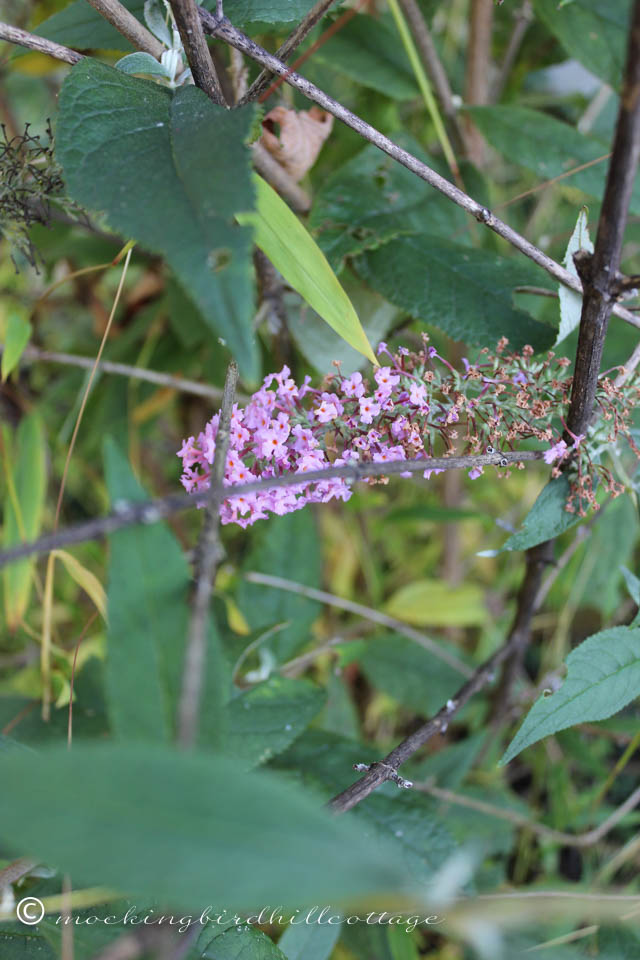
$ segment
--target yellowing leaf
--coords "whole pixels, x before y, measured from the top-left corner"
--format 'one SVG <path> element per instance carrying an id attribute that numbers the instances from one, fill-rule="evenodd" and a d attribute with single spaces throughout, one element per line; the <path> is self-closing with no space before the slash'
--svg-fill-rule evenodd
<path id="1" fill-rule="evenodd" d="M 470 584 L 453 587 L 440 580 L 419 580 L 400 589 L 390 598 L 385 607 L 388 614 L 406 622 L 418 626 L 472 626 L 485 622 L 487 613 L 481 588 Z"/>
<path id="2" fill-rule="evenodd" d="M 34 414 L 21 419 L 14 444 L 8 427 L 3 430 L 4 469 L 7 491 L 4 506 L 4 520 L 2 543 L 5 548 L 36 538 L 40 531 L 46 484 L 46 464 L 44 431 L 41 420 Z M 5 617 L 10 630 L 14 630 L 24 617 L 29 602 L 34 558 L 28 558 L 6 566 L 3 573 Z"/>
<path id="3" fill-rule="evenodd" d="M 8 376 L 18 363 L 23 351 L 29 340 L 31 333 L 31 327 L 26 317 L 26 312 L 11 308 L 8 313 L 3 340 L 3 346 L 1 364 L 1 377 L 4 382 Z"/>
<path id="4" fill-rule="evenodd" d="M 239 224 L 253 225 L 255 232 L 254 240 L 285 279 L 303 298 L 342 338 L 376 365 L 379 365 L 353 306 L 324 255 L 302 223 L 275 191 L 261 178 L 254 174 L 257 196 L 257 211 L 235 215 Z"/>
<path id="5" fill-rule="evenodd" d="M 68 573 L 75 581 L 88 595 L 103 618 L 106 620 L 106 596 L 104 588 L 95 575 L 84 566 L 72 555 L 66 551 L 57 549 L 52 554 L 63 563 Z"/>

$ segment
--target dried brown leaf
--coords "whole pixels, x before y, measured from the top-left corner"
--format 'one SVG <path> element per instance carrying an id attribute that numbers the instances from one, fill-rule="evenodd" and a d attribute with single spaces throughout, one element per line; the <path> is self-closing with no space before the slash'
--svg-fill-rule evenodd
<path id="1" fill-rule="evenodd" d="M 271 110 L 263 120 L 263 130 L 261 142 L 274 158 L 296 182 L 302 179 L 315 162 L 321 148 L 331 131 L 334 116 L 314 105 L 309 111 L 295 111 L 279 105 Z M 280 129 L 276 133 L 276 124 Z"/>

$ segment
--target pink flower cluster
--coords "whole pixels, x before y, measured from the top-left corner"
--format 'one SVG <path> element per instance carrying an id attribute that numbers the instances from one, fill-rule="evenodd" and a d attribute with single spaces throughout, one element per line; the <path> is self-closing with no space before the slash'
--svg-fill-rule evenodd
<path id="1" fill-rule="evenodd" d="M 571 384 L 568 360 L 549 354 L 537 360 L 529 346 L 519 353 L 505 353 L 507 340 L 503 337 L 493 354 L 484 347 L 474 364 L 463 358 L 464 371 L 456 371 L 424 338 L 422 348 L 412 352 L 402 346 L 393 355 L 382 342 L 377 351 L 391 362 L 374 370 L 372 381 L 357 372 L 346 378 L 340 371 L 326 376 L 319 389 L 312 388 L 309 376 L 298 386 L 286 366 L 278 373 L 269 375 L 244 408 L 234 404 L 224 479 L 226 487 L 292 474 L 300 475 L 354 462 L 389 462 L 441 456 L 491 453 L 512 448 L 523 440 L 534 439 L 546 445 L 544 459 L 558 476 L 560 464 L 575 456 L 579 475 L 566 509 L 595 505 L 591 476 L 597 472 L 613 494 L 621 492 L 605 468 L 591 462 L 584 436 L 575 437 L 572 448 L 560 437 L 557 424 L 569 404 Z M 236 493 L 223 501 L 220 521 L 245 527 L 271 514 L 282 515 L 302 508 L 308 503 L 350 498 L 352 492 L 347 480 L 330 477 L 324 480 Z M 219 415 L 215 415 L 197 437 L 189 437 L 178 452 L 183 464 L 182 484 L 188 492 L 207 490 L 215 452 Z M 618 388 L 603 377 L 597 396 L 603 420 L 615 420 L 611 440 L 621 431 L 636 450 L 627 428 L 631 409 L 640 397 L 638 387 Z M 483 466 L 475 466 L 468 472 L 471 480 L 483 475 Z M 371 483 L 387 482 L 385 477 L 367 480 Z M 424 478 L 440 471 L 425 469 Z"/>

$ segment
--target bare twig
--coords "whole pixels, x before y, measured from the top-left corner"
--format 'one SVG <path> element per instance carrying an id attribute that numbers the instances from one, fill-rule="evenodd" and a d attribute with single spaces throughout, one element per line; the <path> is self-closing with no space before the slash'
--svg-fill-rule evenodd
<path id="1" fill-rule="evenodd" d="M 159 60 L 164 52 L 164 46 L 146 27 L 141 24 L 133 14 L 117 0 L 89 0 L 90 4 L 138 50 L 149 53 Z"/>
<path id="2" fill-rule="evenodd" d="M 398 0 L 408 22 L 423 63 L 433 87 L 435 95 L 443 114 L 446 118 L 450 135 L 458 152 L 466 152 L 464 129 L 460 123 L 456 109 L 454 105 L 452 92 L 446 72 L 438 55 L 436 47 L 424 16 L 416 0 Z"/>
<path id="3" fill-rule="evenodd" d="M 253 164 L 255 168 L 297 212 L 304 213 L 308 212 L 311 206 L 311 197 L 304 189 L 299 186 L 287 172 L 264 147 L 260 142 L 256 141 L 252 147 Z"/>
<path id="4" fill-rule="evenodd" d="M 617 809 L 597 827 L 581 834 L 572 834 L 557 830 L 535 821 L 515 811 L 500 807 L 426 783 L 414 783 L 416 789 L 449 803 L 465 807 L 509 822 L 518 827 L 523 827 L 540 836 L 565 846 L 584 848 L 597 844 L 630 812 L 640 803 L 640 788 L 636 789 L 621 806 Z"/>
<path id="5" fill-rule="evenodd" d="M 491 102 L 496 102 L 500 100 L 519 51 L 527 29 L 533 18 L 533 12 L 531 0 L 525 0 L 516 15 L 513 28 L 498 75 L 491 91 Z"/>
<path id="6" fill-rule="evenodd" d="M 159 386 L 203 397 L 219 403 L 223 391 L 219 388 L 162 372 L 117 362 L 101 360 L 96 366 L 94 358 L 44 350 L 29 344 L 23 352 L 21 359 L 59 364 L 90 370 L 96 367 L 97 371 L 145 381 Z M 249 398 L 239 393 L 236 398 L 243 401 Z M 0 357 L 4 348 L 0 344 Z"/>
<path id="7" fill-rule="evenodd" d="M 39 861 L 28 858 L 20 858 L 13 861 L 0 871 L 0 894 L 3 888 L 16 882 L 28 874 L 38 865 Z"/>
<path id="8" fill-rule="evenodd" d="M 569 433 L 576 435 L 585 434 L 591 420 L 605 337 L 611 312 L 617 295 L 616 280 L 620 264 L 624 231 L 640 153 L 640 0 L 636 0 L 633 7 L 627 50 L 627 59 L 612 153 L 594 248 L 593 256 L 576 262 L 585 289 L 583 300 L 571 403 L 567 420 Z"/>
<path id="9" fill-rule="evenodd" d="M 198 561 L 191 617 L 187 641 L 178 716 L 178 742 L 184 748 L 191 748 L 196 740 L 206 657 L 206 643 L 209 602 L 214 581 L 223 553 L 219 537 L 220 507 L 224 497 L 223 482 L 230 435 L 231 417 L 238 375 L 238 369 L 235 361 L 231 361 L 227 370 L 219 422 L 204 521 L 198 548 Z"/>
<path id="10" fill-rule="evenodd" d="M 285 79 L 287 83 L 299 90 L 309 99 L 317 103 L 356 132 L 436 189 L 501 237 L 564 285 L 581 294 L 583 289 L 580 281 L 559 264 L 497 217 L 489 210 L 409 153 L 297 73 L 291 72 L 287 66 L 231 25 L 227 18 L 218 19 L 200 6 L 199 10 L 205 32 L 220 38 Z M 640 327 L 640 318 L 617 304 L 612 311 L 635 327 Z"/>
<path id="11" fill-rule="evenodd" d="M 58 548 L 99 538 L 131 525 L 157 523 L 163 518 L 207 502 L 208 491 L 196 494 L 175 494 L 149 501 L 117 503 L 115 510 L 110 514 L 10 548 L 0 553 L 0 567 L 27 556 L 46 553 Z M 405 472 L 419 474 L 426 470 L 469 469 L 480 466 L 500 466 L 542 459 L 543 451 L 524 451 L 497 455 L 483 455 L 467 457 L 427 458 L 416 461 L 394 461 L 383 464 L 375 462 L 355 463 L 302 474 L 290 473 L 277 477 L 263 479 L 244 484 L 231 485 L 224 488 L 225 499 L 239 492 L 247 493 L 255 491 L 324 481 L 337 478 L 353 482 L 374 476 L 383 476 Z"/>
<path id="12" fill-rule="evenodd" d="M 224 104 L 225 100 L 219 80 L 208 47 L 202 28 L 195 0 L 170 0 L 172 10 L 194 81 L 196 86 L 203 90 L 212 101 L 217 104 Z"/>
<path id="13" fill-rule="evenodd" d="M 245 579 L 250 582 L 297 594 L 341 610 L 349 612 L 392 630 L 410 639 L 445 662 L 457 672 L 469 678 L 474 671 L 455 656 L 443 649 L 431 638 L 407 624 L 367 606 L 281 577 L 255 572 L 245 573 Z"/>
<path id="14" fill-rule="evenodd" d="M 0 21 L 0 40 L 24 47 L 50 56 L 56 59 L 72 65 L 83 59 L 83 55 L 67 47 L 35 35 L 26 31 Z"/>
<path id="15" fill-rule="evenodd" d="M 335 0 L 319 0 L 295 28 L 276 52 L 276 57 L 285 63 L 293 52 L 303 41 L 316 24 L 320 21 Z M 267 88 L 273 74 L 265 68 L 258 76 L 238 104 L 240 106 L 258 99 Z"/>

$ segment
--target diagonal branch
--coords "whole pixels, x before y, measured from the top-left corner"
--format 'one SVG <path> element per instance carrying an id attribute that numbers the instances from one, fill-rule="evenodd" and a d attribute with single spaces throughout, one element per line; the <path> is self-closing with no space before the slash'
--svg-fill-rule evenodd
<path id="1" fill-rule="evenodd" d="M 319 0 L 295 28 L 276 52 L 276 57 L 284 63 L 293 52 L 303 41 L 313 28 L 321 19 L 335 0 Z M 257 100 L 268 87 L 272 74 L 268 69 L 263 69 L 237 105 L 242 106 L 250 102 Z"/>
<path id="2" fill-rule="evenodd" d="M 239 368 L 232 360 L 227 371 L 216 441 L 216 445 L 202 531 L 198 548 L 198 560 L 195 591 L 186 649 L 178 716 L 178 743 L 184 748 L 191 748 L 196 741 L 206 658 L 206 643 L 209 603 L 216 574 L 223 555 L 219 537 L 220 507 L 224 498 L 223 482 L 230 435 L 231 419 Z"/>
<path id="3" fill-rule="evenodd" d="M 212 101 L 217 104 L 225 104 L 225 98 L 209 50 L 202 28 L 195 0 L 170 0 L 171 7 L 193 78 L 196 86 L 203 90 Z"/>
<path id="4" fill-rule="evenodd" d="M 230 45 L 285 79 L 287 83 L 299 90 L 309 99 L 317 103 L 334 116 L 441 193 L 474 217 L 542 268 L 559 282 L 582 295 L 583 289 L 580 281 L 559 264 L 486 208 L 407 151 L 397 145 L 365 121 L 344 107 L 309 81 L 291 70 L 283 63 L 233 26 L 226 17 L 218 18 L 200 6 L 199 11 L 205 32 L 222 39 Z M 640 327 L 640 318 L 617 304 L 612 311 L 635 327 Z"/>
<path id="5" fill-rule="evenodd" d="M 54 58 L 72 65 L 83 59 L 83 55 L 69 48 L 0 21 L 0 40 L 4 41 L 46 54 Z"/>
<path id="6" fill-rule="evenodd" d="M 247 493 L 280 487 L 297 486 L 339 478 L 353 482 L 370 477 L 406 473 L 421 474 L 426 470 L 468 469 L 483 466 L 503 467 L 521 462 L 543 459 L 543 451 L 522 451 L 473 456 L 419 459 L 384 463 L 372 462 L 361 462 L 304 473 L 288 473 L 281 476 L 253 481 L 249 483 L 231 485 L 224 488 L 225 497 L 231 497 L 236 493 Z M 155 500 L 119 503 L 112 513 L 8 549 L 0 553 L 0 567 L 27 556 L 46 553 L 63 546 L 84 542 L 106 536 L 126 526 L 156 523 L 166 517 L 207 502 L 208 492 L 194 494 L 173 494 Z"/>
<path id="7" fill-rule="evenodd" d="M 159 60 L 164 52 L 164 46 L 126 7 L 117 0 L 87 0 L 91 5 L 110 23 L 138 50 L 149 53 Z"/>

